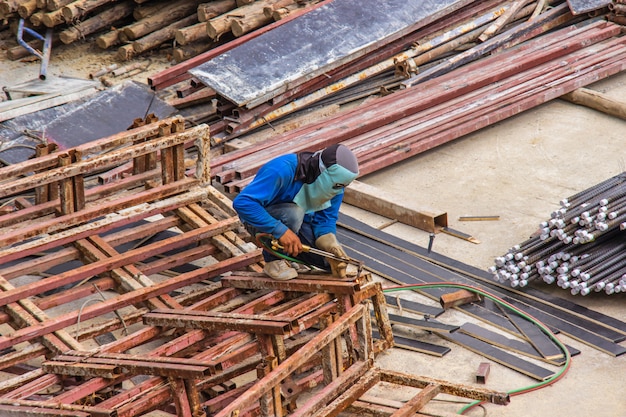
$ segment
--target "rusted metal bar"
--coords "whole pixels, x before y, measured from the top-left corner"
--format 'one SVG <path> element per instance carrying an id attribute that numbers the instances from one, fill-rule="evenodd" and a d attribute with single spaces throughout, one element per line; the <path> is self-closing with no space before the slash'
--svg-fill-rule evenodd
<path id="1" fill-rule="evenodd" d="M 360 286 L 357 282 L 314 279 L 310 280 L 297 278 L 289 281 L 281 282 L 264 277 L 259 275 L 255 276 L 242 276 L 233 275 L 222 278 L 222 283 L 225 287 L 229 287 L 245 289 L 271 289 L 287 291 L 308 292 L 319 292 L 337 294 L 351 294 L 359 290 Z"/>
<path id="2" fill-rule="evenodd" d="M 338 377 L 338 366 L 336 354 L 337 354 L 336 344 L 337 340 L 335 339 L 327 345 L 323 347 L 321 352 L 322 356 L 322 367 L 324 378 L 323 383 L 327 385 Z M 332 323 L 333 318 L 332 315 L 325 315 L 320 318 L 320 329 L 323 330 L 329 327 Z"/>
<path id="3" fill-rule="evenodd" d="M 144 315 L 144 323 L 149 325 L 167 327 L 202 329 L 210 331 L 225 330 L 230 329 L 252 333 L 273 334 L 292 334 L 292 323 L 265 317 L 249 316 L 245 318 L 241 315 L 234 315 L 230 318 L 228 314 L 219 315 L 221 316 L 214 315 L 209 312 L 189 312 L 185 310 L 168 310 L 164 311 L 158 310 Z M 210 313 L 206 315 L 198 313 Z"/>
<path id="4" fill-rule="evenodd" d="M 178 378 L 174 377 L 170 377 L 168 380 L 175 406 L 176 406 L 177 416 L 184 417 L 193 417 L 193 413 L 190 404 L 188 400 L 188 395 L 185 384 L 183 379 Z"/>
<path id="5" fill-rule="evenodd" d="M 111 378 L 116 374 L 126 373 L 133 375 L 150 375 L 175 378 L 198 379 L 206 376 L 211 373 L 211 369 L 204 363 L 199 363 L 198 361 L 179 358 L 159 357 L 139 359 L 130 355 L 126 356 L 119 354 L 111 355 L 98 354 L 89 356 L 58 355 L 50 360 L 43 363 L 42 368 L 49 372 L 58 374 L 82 376 L 99 376 Z"/>
<path id="6" fill-rule="evenodd" d="M 31 301 L 27 299 L 24 299 L 15 304 L 11 303 L 6 306 L 8 312 L 23 327 L 35 325 L 42 321 L 48 320 L 48 316 Z M 64 330 L 60 330 L 51 335 L 46 335 L 43 339 L 42 343 L 55 354 L 82 347 L 81 344 L 72 337 Z M 0 276 L 0 288 L 4 291 L 10 290 L 16 288 Z"/>
<path id="7" fill-rule="evenodd" d="M 30 259 L 26 262 L 18 263 L 0 268 L 0 275 L 10 280 L 21 275 L 41 273 L 57 265 L 73 260 L 78 259 L 78 249 L 67 247 L 54 252 L 40 257 L 36 259 Z M 161 219 L 130 229 L 113 232 L 103 238 L 113 246 L 115 246 L 138 239 L 142 239 L 149 236 L 180 224 L 177 218 L 171 217 Z"/>
<path id="8" fill-rule="evenodd" d="M 580 67 L 576 72 L 576 79 L 570 79 L 558 85 L 552 85 L 541 92 L 528 93 L 528 97 L 521 100 L 519 96 L 511 97 L 511 101 L 505 106 L 500 104 L 496 113 L 487 110 L 479 116 L 474 114 L 472 119 L 464 123 L 454 122 L 455 132 L 449 130 L 431 134 L 428 142 L 418 142 L 402 149 L 402 156 L 398 152 L 379 157 L 375 160 L 360 165 L 360 169 L 364 174 L 373 172 L 377 169 L 399 161 L 456 138 L 508 117 L 552 99 L 558 94 L 562 94 L 590 83 L 594 80 L 615 74 L 623 70 L 623 57 L 618 59 L 613 58 L 598 67 L 588 67 L 588 71 L 581 73 Z"/>
<path id="9" fill-rule="evenodd" d="M 361 109 L 353 114 L 343 112 L 341 118 L 348 121 L 349 129 L 339 123 L 330 124 L 325 120 L 325 126 L 316 130 L 309 126 L 304 130 L 297 129 L 298 134 L 291 132 L 281 139 L 297 138 L 299 146 L 291 147 L 295 151 L 311 148 L 311 141 L 315 139 L 316 147 L 322 148 L 329 145 L 328 138 L 334 138 L 333 144 L 372 131 L 377 128 L 385 129 L 387 124 L 418 111 L 427 109 L 487 85 L 518 73 L 524 68 L 530 68 L 567 53 L 557 42 L 559 38 L 552 36 L 548 38 L 534 41 L 525 47 L 529 58 L 523 62 L 522 68 L 516 51 L 505 52 L 465 67 L 461 73 L 451 72 L 436 78 L 436 82 L 421 83 L 421 90 L 432 88 L 437 91 L 427 96 L 419 95 L 413 100 L 413 94 L 410 89 L 394 94 L 388 98 L 394 111 L 381 113 L 373 108 L 371 113 Z M 255 173 L 266 160 L 257 160 L 258 156 L 238 160 L 235 170 L 236 178 L 247 178 Z M 584 37 L 580 35 L 580 44 L 568 43 L 569 50 L 579 49 L 586 45 Z M 566 29 L 561 34 L 561 39 L 567 39 L 573 29 Z M 491 72 L 482 71 L 491 61 L 495 66 Z M 607 28 L 606 36 L 614 36 L 615 28 Z M 278 153 L 265 152 L 259 156 L 273 157 Z M 449 84 L 446 82 L 458 76 L 464 79 Z M 376 101 L 377 108 L 383 105 L 386 97 Z M 581 31 L 593 30 L 593 25 L 579 30 Z M 477 72 L 470 77 L 473 70 Z M 419 104 L 422 99 L 424 106 Z M 595 27 L 602 24 L 598 22 Z M 279 152 L 276 147 L 275 152 Z"/>
<path id="10" fill-rule="evenodd" d="M 334 380 L 316 393 L 296 410 L 296 411 L 289 416 L 294 417 L 309 417 L 314 415 L 327 404 L 339 395 L 347 390 L 352 386 L 359 383 L 360 379 L 364 377 L 373 364 L 370 361 L 359 362 L 351 366 L 338 378 Z"/>
<path id="11" fill-rule="evenodd" d="M 193 271 L 154 285 L 153 287 L 131 292 L 95 305 L 88 306 L 80 312 L 74 312 L 63 314 L 38 325 L 15 331 L 11 336 L 0 336 L 0 350 L 15 344 L 29 340 L 76 323 L 80 314 L 83 320 L 89 319 L 111 311 L 167 293 L 177 288 L 207 279 L 233 269 L 240 268 L 250 263 L 257 262 L 260 258 L 260 251 L 255 251 L 236 258 L 226 260 L 210 266 Z M 21 292 L 19 288 L 14 294 L 8 296 L 9 292 L 0 295 L 7 295 L 7 301 Z"/>
<path id="12" fill-rule="evenodd" d="M 305 363 L 317 352 L 324 346 L 337 337 L 364 314 L 364 306 L 358 305 L 343 315 L 330 327 L 322 331 L 303 347 L 289 357 L 272 372 L 257 382 L 253 387 L 232 403 L 219 412 L 215 417 L 226 417 L 238 412 L 251 405 L 263 395 L 276 386 L 288 376 L 296 369 Z"/>
<path id="13" fill-rule="evenodd" d="M 0 398 L 0 413 L 7 416 L 16 416 L 29 415 L 47 417 L 115 417 L 114 411 L 100 409 L 99 407 L 92 407 L 86 406 L 65 404 L 61 405 L 50 404 L 44 401 L 16 400 L 10 400 L 10 404 L 4 404 L 7 400 Z"/>
<path id="14" fill-rule="evenodd" d="M 340 393 L 331 401 L 318 411 L 314 416 L 335 416 L 348 407 L 355 401 L 380 381 L 380 374 L 374 370 L 370 369 L 354 383 L 349 387 Z"/>
<path id="15" fill-rule="evenodd" d="M 49 185 L 46 185 L 35 188 L 35 204 L 41 204 L 47 202 L 49 198 Z M 47 144 L 38 144 L 35 148 L 35 157 L 39 158 L 50 153 L 51 149 Z"/>
<path id="16" fill-rule="evenodd" d="M 404 62 L 410 59 L 416 55 L 421 54 L 431 49 L 444 42 L 448 42 L 463 33 L 481 26 L 495 19 L 510 7 L 505 4 L 490 12 L 478 17 L 467 23 L 459 24 L 454 28 L 447 32 L 431 39 L 420 40 L 418 45 L 400 54 L 379 62 L 375 65 L 353 74 L 321 89 L 313 92 L 301 98 L 296 99 L 284 106 L 263 115 L 263 117 L 256 117 L 254 122 L 249 123 L 246 127 L 239 127 L 236 131 L 240 134 L 271 122 L 276 119 L 292 112 L 310 105 L 320 100 L 329 95 L 340 91 L 365 79 L 389 69 L 393 68 L 400 62 Z M 254 113 L 259 114 L 256 108 Z M 405 44 L 409 42 L 405 39 Z"/>
<path id="17" fill-rule="evenodd" d="M 81 154 L 84 159 L 126 145 L 139 138 L 153 136 L 158 132 L 159 125 L 164 124 L 170 124 L 175 121 L 182 121 L 182 116 L 176 116 L 171 118 L 163 120 L 158 124 L 152 124 L 140 127 L 129 131 L 125 131 L 80 145 L 73 149 Z M 12 180 L 20 176 L 39 171 L 43 172 L 48 169 L 57 167 L 57 154 L 51 153 L 35 159 L 26 161 L 0 168 L 0 181 Z"/>
<path id="18" fill-rule="evenodd" d="M 421 390 L 421 392 L 416 395 L 406 402 L 406 404 L 397 411 L 393 413 L 391 417 L 408 417 L 413 416 L 415 412 L 421 410 L 428 402 L 439 394 L 441 390 L 441 386 L 434 384 L 430 384 Z"/>
<path id="19" fill-rule="evenodd" d="M 152 139 L 140 144 L 130 146 L 114 151 L 78 162 L 66 168 L 55 168 L 29 176 L 24 178 L 16 179 L 5 185 L 0 191 L 0 197 L 5 197 L 24 192 L 31 188 L 73 176 L 79 174 L 99 169 L 109 168 L 122 162 L 125 162 L 135 157 L 171 147 L 175 145 L 191 141 L 209 127 L 205 125 L 201 125 L 183 132 L 174 134 L 161 138 Z"/>
<path id="20" fill-rule="evenodd" d="M 22 258 L 30 255 L 84 238 L 97 233 L 103 233 L 112 229 L 134 223 L 156 214 L 166 212 L 189 203 L 198 201 L 204 194 L 203 189 L 193 189 L 186 193 L 153 203 L 148 204 L 144 203 L 142 207 L 146 211 L 140 211 L 128 209 L 131 213 L 127 215 L 123 212 L 116 215 L 106 216 L 95 223 L 78 226 L 50 237 L 44 237 L 5 249 L 0 251 L 0 259 L 4 262 Z M 162 191 L 172 192 L 178 190 L 182 182 L 173 183 L 174 190 L 166 186 Z M 70 217 L 69 223 L 73 224 L 77 221 L 76 217 Z M 57 228 L 60 226 L 52 224 L 50 228 Z M 30 233 L 34 233 L 33 228 L 29 228 Z M 15 233 L 11 239 L 19 237 Z M 221 232 L 229 228 L 224 228 Z"/>
<path id="21" fill-rule="evenodd" d="M 74 190 L 72 186 L 72 177 L 68 178 L 64 178 L 59 181 L 60 195 L 60 212 L 65 215 L 73 213 L 75 211 L 74 196 Z M 67 154 L 62 154 L 58 156 L 59 160 L 58 166 L 62 167 L 66 167 L 70 166 L 71 162 L 71 157 Z"/>
<path id="22" fill-rule="evenodd" d="M 48 202 L 43 203 L 22 208 L 12 213 L 0 216 L 0 227 L 5 227 L 24 222 L 29 220 L 38 219 L 52 213 L 59 205 L 57 192 L 55 199 L 50 195 Z M 86 202 L 92 202 L 96 200 L 110 195 L 124 189 L 131 189 L 142 183 L 156 177 L 156 172 L 151 172 L 123 179 L 115 183 L 91 188 L 86 191 Z"/>
<path id="23" fill-rule="evenodd" d="M 449 382 L 432 378 L 410 375 L 403 373 L 380 369 L 379 370 L 381 381 L 399 385 L 423 389 L 430 385 L 436 385 L 440 387 L 442 393 L 454 395 L 475 400 L 483 401 L 501 405 L 505 405 L 509 403 L 510 399 L 507 393 L 490 390 L 477 387 L 466 386 L 459 384 L 453 384 Z"/>
<path id="24" fill-rule="evenodd" d="M 503 85 L 503 92 L 509 84 L 515 86 L 519 86 L 525 79 L 529 86 L 529 88 L 532 88 L 533 82 L 540 74 L 536 72 L 529 72 L 525 74 L 521 73 L 516 79 L 511 80 L 507 84 Z M 548 64 L 542 65 L 543 71 L 547 71 L 548 76 L 557 77 L 561 74 L 553 72 L 557 69 L 560 70 L 556 62 L 555 62 L 553 67 Z M 487 93 L 482 90 L 476 90 L 475 96 L 472 100 L 471 95 L 463 100 L 467 100 L 468 105 L 471 105 L 470 100 L 476 102 L 480 96 L 481 93 Z M 584 50 L 577 54 L 584 58 L 588 54 Z M 443 109 L 440 107 L 438 108 L 433 108 L 430 112 L 440 111 Z M 570 59 L 574 60 L 578 58 L 575 53 Z M 584 38 L 589 38 L 591 35 L 586 34 Z M 519 94 L 519 90 L 515 90 L 514 94 Z M 460 111 L 463 107 L 459 105 L 458 110 Z M 451 102 L 446 107 L 448 110 L 451 104 Z M 403 129 L 406 130 L 408 126 L 403 126 Z M 554 68 L 552 73 L 550 72 L 550 68 Z M 456 108 L 457 104 L 454 102 L 452 102 Z M 434 117 L 430 114 L 429 118 L 431 119 Z M 581 42 L 585 42 L 585 40 L 581 38 Z M 458 112 L 459 115 L 463 114 L 462 112 Z M 364 158 L 364 154 L 360 157 Z M 489 92 L 493 94 L 492 90 Z"/>

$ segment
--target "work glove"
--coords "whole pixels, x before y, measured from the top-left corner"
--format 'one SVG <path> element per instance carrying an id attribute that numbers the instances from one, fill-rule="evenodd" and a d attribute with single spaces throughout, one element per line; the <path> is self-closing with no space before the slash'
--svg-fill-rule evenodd
<path id="1" fill-rule="evenodd" d="M 340 257 L 347 258 L 347 255 L 333 233 L 329 233 L 321 236 L 316 239 L 315 244 L 318 249 L 331 253 L 336 256 Z M 327 260 L 331 267 L 332 275 L 339 278 L 346 278 L 347 263 L 345 262 L 327 258 Z"/>

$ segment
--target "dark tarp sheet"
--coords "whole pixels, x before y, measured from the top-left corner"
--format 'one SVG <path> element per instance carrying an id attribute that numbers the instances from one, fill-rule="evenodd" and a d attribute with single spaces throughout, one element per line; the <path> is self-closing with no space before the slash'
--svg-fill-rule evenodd
<path id="1" fill-rule="evenodd" d="M 144 118 L 148 114 L 153 113 L 160 119 L 172 116 L 177 110 L 158 98 L 148 87 L 139 83 L 129 81 L 79 100 L 25 115 L 0 123 L 0 162 L 13 164 L 24 161 L 36 154 L 33 147 L 42 142 L 39 138 L 44 135 L 48 143 L 55 143 L 62 149 L 67 149 L 127 130 L 136 118 Z"/>

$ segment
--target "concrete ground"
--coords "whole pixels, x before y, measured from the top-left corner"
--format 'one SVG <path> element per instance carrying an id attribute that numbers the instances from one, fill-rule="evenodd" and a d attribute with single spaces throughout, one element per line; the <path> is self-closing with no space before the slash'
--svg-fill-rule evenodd
<path id="1" fill-rule="evenodd" d="M 481 269 L 492 266 L 495 257 L 503 254 L 512 246 L 523 241 L 536 230 L 541 221 L 547 220 L 561 199 L 592 186 L 625 170 L 624 137 L 626 121 L 563 101 L 557 100 L 363 178 L 361 181 L 394 194 L 403 205 L 416 209 L 447 213 L 450 227 L 475 236 L 481 243 L 474 244 L 449 235 L 437 234 L 432 250 Z M 472 416 L 526 416 L 613 417 L 626 416 L 626 389 L 621 379 L 626 371 L 626 357 L 615 358 L 564 336 L 562 342 L 581 350 L 581 354 L 574 357 L 570 371 L 552 386 L 514 397 L 508 406 L 487 405 L 468 412 Z M 472 385 L 479 364 L 488 360 L 432 335 L 422 334 L 423 340 L 452 347 L 451 352 L 440 358 L 395 348 L 379 356 L 378 365 L 382 367 Z M 592 294 L 586 297 L 574 296 L 556 287 L 539 285 L 542 289 L 617 318 L 626 321 L 625 295 Z M 110 63 L 107 57 L 86 64 L 63 52 L 50 62 L 48 74 L 86 78 L 88 74 Z M 534 380 L 491 362 L 491 371 L 484 387 L 503 391 L 516 390 L 535 384 Z M 39 63 L 15 63 L 0 59 L 0 87 L 37 78 Z M 620 74 L 589 87 L 621 100 L 626 96 L 626 74 Z M 428 233 L 397 223 L 382 230 L 413 243 L 427 247 Z M 387 224 L 388 220 L 345 204 L 341 211 L 375 227 Z M 387 399 L 407 400 L 411 396 L 410 390 L 382 387 Z M 498 215 L 499 221 L 459 222 L 458 216 Z M 463 404 L 433 401 L 434 407 L 455 413 Z M 447 311 L 439 320 L 452 323 L 468 320 Z M 146 82 L 147 74 L 141 74 L 133 78 Z"/>
<path id="2" fill-rule="evenodd" d="M 402 205 L 414 209 L 447 214 L 450 227 L 471 235 L 481 242 L 476 244 L 442 233 L 436 234 L 432 250 L 483 270 L 493 265 L 495 257 L 505 254 L 510 247 L 522 242 L 538 229 L 539 222 L 550 219 L 550 213 L 559 207 L 559 201 L 626 170 L 624 143 L 626 121 L 560 100 L 556 100 L 359 180 L 394 194 Z M 527 416 L 614 417 L 626 415 L 626 389 L 621 379 L 626 371 L 626 357 L 616 358 L 561 335 L 562 342 L 581 350 L 581 354 L 573 357 L 571 369 L 561 380 L 543 389 L 512 397 L 508 406 L 487 405 L 485 409 L 474 409 L 467 414 L 473 416 Z M 435 377 L 463 384 L 475 384 L 474 376 L 480 362 L 491 361 L 432 335 L 423 335 L 424 340 L 449 346 L 453 350 L 441 359 L 395 349 L 377 359 L 381 367 Z M 594 292 L 586 297 L 574 296 L 554 285 L 540 284 L 536 287 L 626 322 L 626 294 L 609 295 Z M 515 390 L 532 385 L 536 381 L 491 362 L 491 370 L 485 387 L 504 391 Z M 622 101 L 626 95 L 626 74 L 623 73 L 588 87 Z M 381 230 L 424 247 L 428 247 L 429 233 L 398 223 Z M 343 206 L 343 212 L 375 227 L 387 224 L 388 220 L 351 206 Z M 458 221 L 459 216 L 482 216 L 499 215 L 499 221 Z M 454 324 L 468 320 L 447 312 L 437 319 Z M 460 410 L 459 404 L 450 406 L 455 410 Z"/>

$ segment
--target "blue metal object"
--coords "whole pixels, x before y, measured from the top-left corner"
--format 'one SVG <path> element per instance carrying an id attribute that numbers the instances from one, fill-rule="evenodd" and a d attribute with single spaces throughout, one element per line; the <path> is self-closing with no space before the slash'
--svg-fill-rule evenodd
<path id="1" fill-rule="evenodd" d="M 18 25 L 17 40 L 19 44 L 25 48 L 32 54 L 40 58 L 41 62 L 39 78 L 44 81 L 46 77 L 47 67 L 50 56 L 52 40 L 52 28 L 47 29 L 45 37 L 33 30 L 24 26 L 24 19 L 20 19 Z M 41 52 L 31 47 L 23 38 L 24 31 L 39 40 L 43 41 L 43 47 Z"/>

